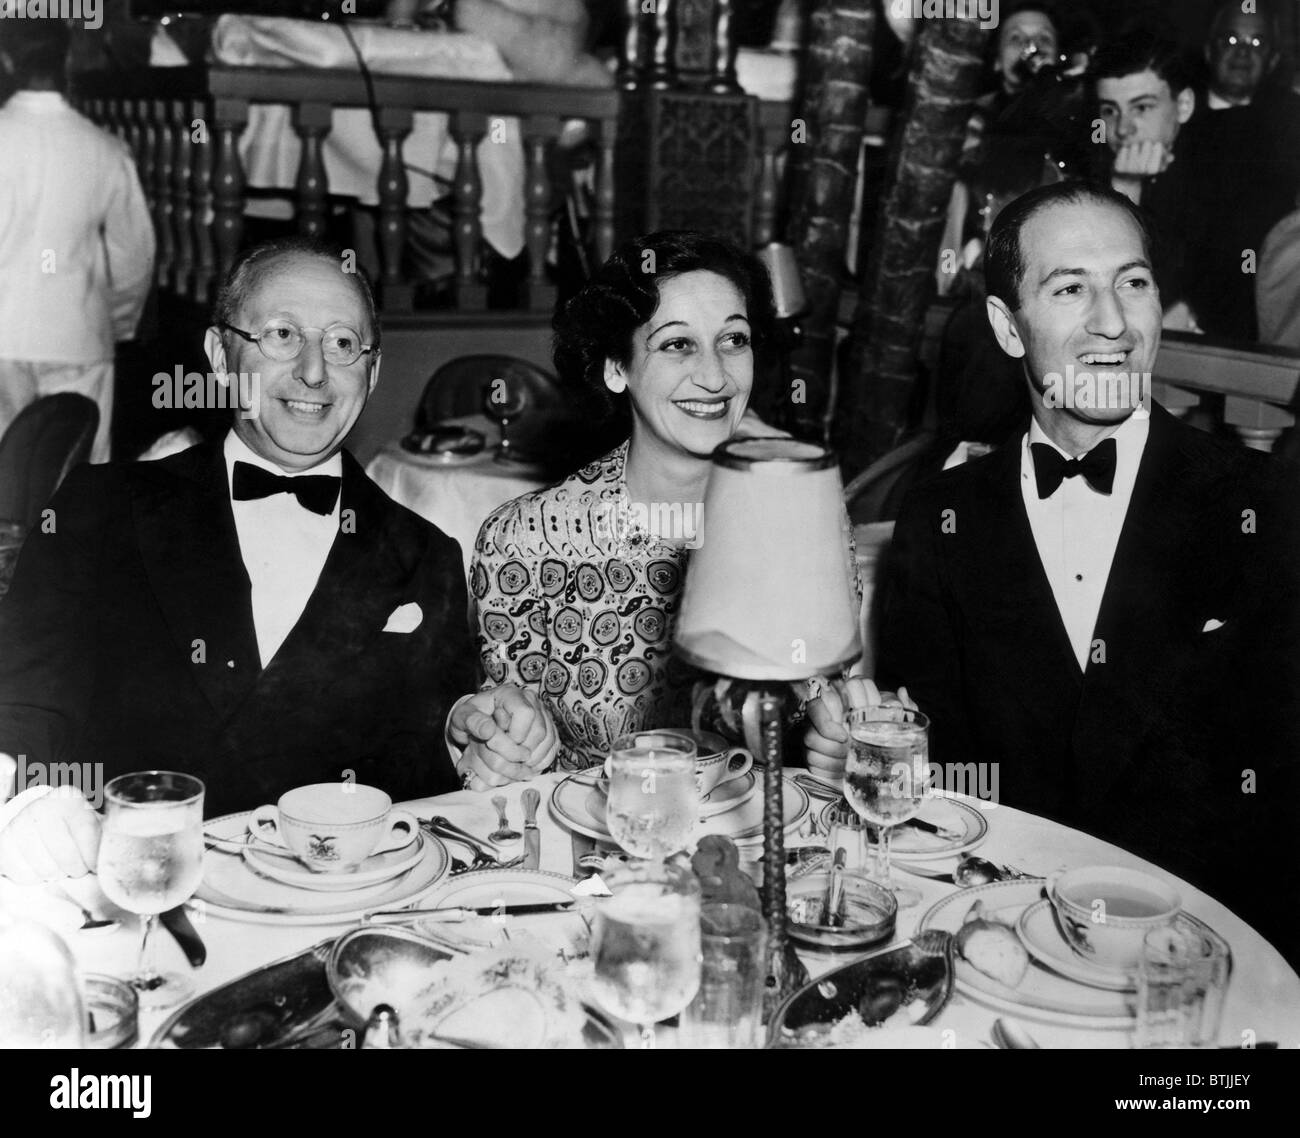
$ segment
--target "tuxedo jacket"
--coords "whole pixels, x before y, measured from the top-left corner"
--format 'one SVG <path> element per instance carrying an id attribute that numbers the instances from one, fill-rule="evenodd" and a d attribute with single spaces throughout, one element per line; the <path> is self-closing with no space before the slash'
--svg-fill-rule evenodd
<path id="1" fill-rule="evenodd" d="M 467 596 L 459 545 L 387 497 L 344 451 L 339 532 L 301 618 L 265 669 L 261 666 L 252 613 L 249 581 L 240 552 L 221 447 L 202 445 L 158 462 L 77 468 L 52 500 L 47 525 L 28 536 L 8 595 L 0 603 L 0 750 L 38 763 L 97 763 L 103 778 L 138 769 L 177 769 L 204 780 L 208 815 L 273 801 L 296 784 L 347 779 L 379 786 L 396 799 L 451 790 L 458 784 L 443 738 L 444 719 L 454 699 L 474 689 L 474 657 L 467 621 Z M 395 609 L 416 604 L 419 624 L 408 631 L 384 631 Z M 417 616 L 410 607 L 393 623 L 410 626 Z"/>
<path id="2" fill-rule="evenodd" d="M 981 459 L 945 472 L 912 492 L 898 518 L 882 608 L 880 679 L 890 686 L 903 683 L 932 721 L 931 762 L 997 764 L 999 801 L 1065 822 L 1135 852 L 1231 901 L 1241 894 L 1234 873 L 1272 841 L 1292 862 L 1298 801 L 1294 796 L 1297 656 L 1296 527 L 1276 489 L 1271 459 L 1184 425 L 1153 405 L 1149 436 L 1105 588 L 1086 669 L 1077 662 L 1036 547 L 1021 492 L 1021 446 L 1018 440 Z M 1242 793 L 1254 771 L 1254 793 Z"/>

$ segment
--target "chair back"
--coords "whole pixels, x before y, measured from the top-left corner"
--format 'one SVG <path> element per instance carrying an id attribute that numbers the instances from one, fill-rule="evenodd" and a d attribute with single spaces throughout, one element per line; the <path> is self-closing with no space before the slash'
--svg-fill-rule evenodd
<path id="1" fill-rule="evenodd" d="M 528 361 L 504 355 L 479 354 L 459 357 L 439 367 L 429 379 L 417 409 L 415 431 L 429 430 L 437 423 L 452 418 L 483 413 L 485 398 L 495 380 L 504 379 L 512 389 L 526 394 L 528 414 L 544 408 L 559 408 L 565 403 L 558 382 L 550 372 Z"/>
<path id="2" fill-rule="evenodd" d="M 24 409 L 11 424 L 0 441 L 0 519 L 17 522 L 29 528 L 39 523 L 40 514 L 70 469 L 88 458 L 99 422 L 99 410 L 94 401 L 80 394 L 60 393 L 42 397 Z"/>
<path id="3" fill-rule="evenodd" d="M 894 520 L 903 497 L 927 458 L 936 438 L 934 431 L 926 430 L 891 451 L 854 478 L 845 488 L 844 498 L 851 521 L 856 525 Z"/>

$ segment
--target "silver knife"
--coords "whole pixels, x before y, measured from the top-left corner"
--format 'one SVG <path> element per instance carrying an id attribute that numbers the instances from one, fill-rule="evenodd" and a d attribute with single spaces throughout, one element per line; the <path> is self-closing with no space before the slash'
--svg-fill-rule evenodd
<path id="1" fill-rule="evenodd" d="M 538 869 L 540 861 L 540 832 L 535 818 L 540 801 L 540 792 L 531 787 L 524 790 L 522 797 L 525 818 L 524 841 L 525 850 L 523 864 L 524 869 Z"/>
<path id="2" fill-rule="evenodd" d="M 471 906 L 435 909 L 380 910 L 366 914 L 364 923 L 399 923 L 409 920 L 425 920 L 455 922 L 462 922 L 474 916 L 532 916 L 546 914 L 574 912 L 576 901 L 557 901 L 536 903 L 502 904 L 491 906 Z"/>
<path id="3" fill-rule="evenodd" d="M 182 905 L 161 913 L 160 920 L 164 927 L 169 931 L 183 951 L 192 967 L 199 968 L 205 963 L 207 954 L 205 945 L 190 920 Z"/>

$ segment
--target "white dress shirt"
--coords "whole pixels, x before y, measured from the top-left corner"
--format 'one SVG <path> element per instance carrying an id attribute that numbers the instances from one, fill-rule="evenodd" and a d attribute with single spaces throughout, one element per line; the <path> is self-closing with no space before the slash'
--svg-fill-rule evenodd
<path id="1" fill-rule="evenodd" d="M 329 515 L 319 515 L 302 506 L 292 494 L 280 493 L 257 499 L 231 502 L 242 559 L 250 579 L 253 618 L 262 668 L 269 664 L 301 616 L 316 585 L 339 529 L 341 493 Z M 234 462 L 240 461 L 286 477 L 309 475 L 342 475 L 342 459 L 337 453 L 314 469 L 289 474 L 252 451 L 232 430 L 224 441 L 228 493 L 233 483 Z"/>
<path id="2" fill-rule="evenodd" d="M 21 90 L 12 95 L 0 111 L 0 359 L 85 364 L 114 360 L 114 341 L 132 337 L 151 285 L 155 244 L 154 230 L 129 147 L 76 112 L 58 92 Z"/>
<path id="3" fill-rule="evenodd" d="M 1030 445 L 1038 442 L 1052 447 L 1068 459 L 1075 458 L 1050 441 L 1035 419 L 1022 442 L 1021 481 L 1022 494 L 1038 553 L 1079 666 L 1086 672 L 1094 629 L 1149 432 L 1149 413 L 1139 409 L 1113 434 L 1118 454 L 1112 491 L 1108 496 L 1097 491 L 1080 475 L 1063 479 L 1059 488 L 1047 499 L 1039 499 Z"/>

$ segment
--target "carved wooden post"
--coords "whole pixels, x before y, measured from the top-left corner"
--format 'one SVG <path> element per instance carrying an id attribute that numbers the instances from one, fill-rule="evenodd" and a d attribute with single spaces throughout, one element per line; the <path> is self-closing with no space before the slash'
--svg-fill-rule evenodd
<path id="1" fill-rule="evenodd" d="M 154 212 L 155 202 L 155 127 L 150 117 L 150 104 L 148 100 L 136 100 L 134 104 L 138 138 L 137 167 L 142 188 L 152 216 Z"/>
<path id="2" fill-rule="evenodd" d="M 154 217 L 157 241 L 156 279 L 159 286 L 166 287 L 170 281 L 174 257 L 174 246 L 172 225 L 173 211 L 171 191 L 173 156 L 172 127 L 169 104 L 165 99 L 153 100 L 154 145 L 155 163 L 153 172 L 154 180 Z"/>
<path id="3" fill-rule="evenodd" d="M 322 103 L 300 103 L 294 110 L 294 126 L 302 145 L 295 188 L 298 232 L 306 237 L 320 238 L 325 230 L 328 186 L 322 153 L 322 140 L 332 125 L 332 107 Z"/>
<path id="4" fill-rule="evenodd" d="M 756 194 L 753 238 L 755 247 L 762 248 L 776 240 L 776 222 L 779 188 L 777 168 L 777 152 L 787 136 L 785 126 L 788 119 L 788 108 L 781 107 L 782 115 L 775 121 L 766 114 L 766 104 L 760 107 L 759 134 L 759 174 Z"/>
<path id="5" fill-rule="evenodd" d="M 457 307 L 467 311 L 482 311 L 486 309 L 486 288 L 478 273 L 478 256 L 481 233 L 480 213 L 481 209 L 482 183 L 478 167 L 476 149 L 486 130 L 486 113 L 478 111 L 459 110 L 451 116 L 451 131 L 458 148 L 458 159 L 454 190 Z"/>
<path id="6" fill-rule="evenodd" d="M 413 126 L 413 111 L 404 107 L 384 107 L 379 110 L 377 125 L 383 152 L 378 183 L 379 211 L 379 239 L 381 259 L 381 296 L 385 311 L 409 311 L 413 306 L 413 287 L 403 276 L 402 265 L 407 233 L 406 214 L 409 185 L 403 159 L 403 143 Z"/>
<path id="7" fill-rule="evenodd" d="M 191 228 L 192 212 L 189 191 L 193 145 L 188 100 L 178 99 L 171 104 L 171 116 L 174 135 L 171 190 L 174 249 L 175 253 L 171 277 L 172 286 L 179 295 L 186 296 L 189 291 L 193 260 L 192 232 Z"/>
<path id="8" fill-rule="evenodd" d="M 673 87 L 676 79 L 673 56 L 673 45 L 675 22 L 672 18 L 673 0 L 657 0 L 654 10 L 654 39 L 651 57 L 650 78 L 651 86 L 657 89 L 667 89 Z"/>
<path id="9" fill-rule="evenodd" d="M 216 252 L 216 267 L 219 278 L 224 279 L 239 250 L 242 239 L 245 178 L 238 152 L 238 140 L 248 117 L 248 103 L 244 100 L 217 99 L 214 103 L 214 117 L 217 145 L 213 168 L 214 180 L 214 217 L 213 236 Z"/>
<path id="10" fill-rule="evenodd" d="M 213 157 L 214 141 L 208 109 L 204 102 L 197 100 L 192 104 L 192 113 L 202 126 L 198 136 L 193 141 L 190 193 L 193 240 L 193 262 L 190 294 L 197 302 L 207 304 L 212 298 L 212 288 L 215 275 L 215 258 L 212 232 L 214 220 L 213 211 Z"/>
<path id="11" fill-rule="evenodd" d="M 735 61 L 737 50 L 733 21 L 734 15 L 734 0 L 716 0 L 714 38 L 713 76 L 710 89 L 719 93 L 729 93 L 741 90 L 736 75 Z"/>
<path id="12" fill-rule="evenodd" d="M 623 0 L 623 33 L 620 44 L 620 52 L 617 82 L 623 89 L 635 89 L 644 77 L 646 66 L 645 60 L 648 35 L 648 25 L 642 9 L 642 0 Z"/>
<path id="13" fill-rule="evenodd" d="M 556 289 L 546 278 L 546 257 L 549 250 L 551 231 L 551 184 L 546 162 L 548 140 L 558 137 L 561 125 L 558 116 L 528 116 L 525 137 L 527 164 L 525 183 L 525 229 L 529 263 L 527 289 L 529 309 L 535 312 L 549 312 L 554 308 Z"/>
<path id="14" fill-rule="evenodd" d="M 595 266 L 603 264 L 613 252 L 615 236 L 615 145 L 616 123 L 610 120 L 597 123 L 599 157 L 595 173 L 594 202 L 594 242 Z"/>

